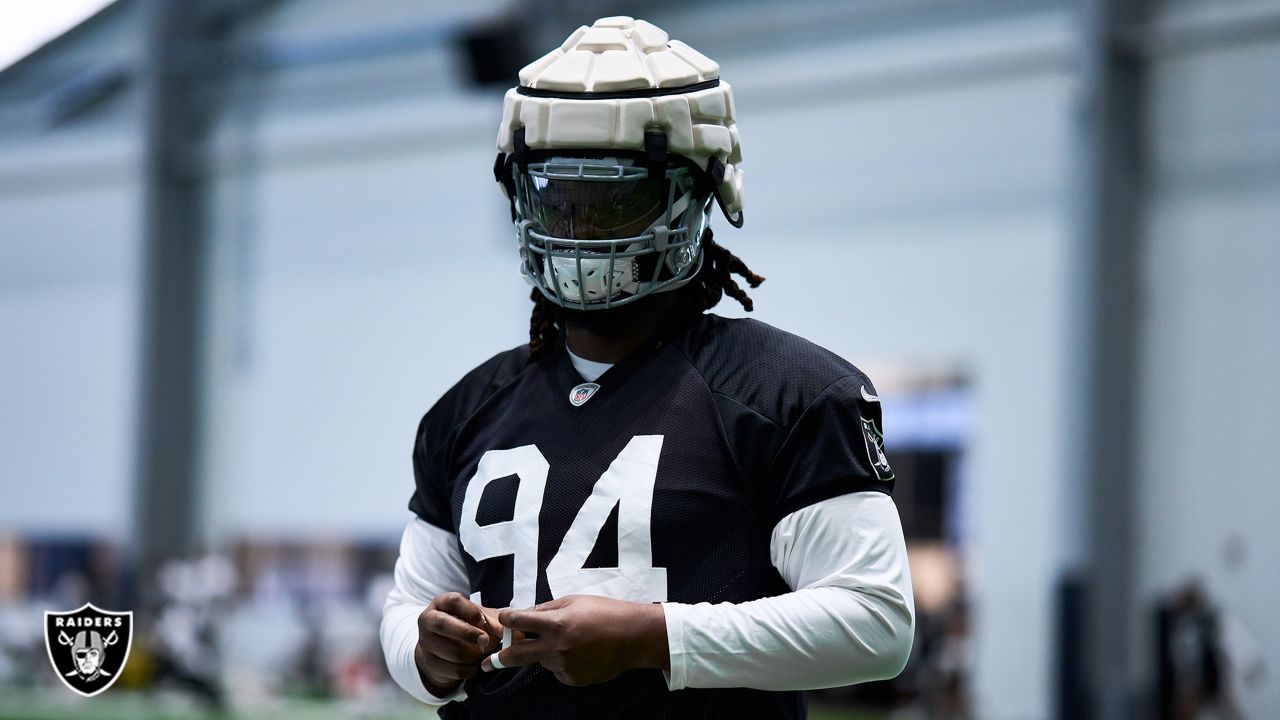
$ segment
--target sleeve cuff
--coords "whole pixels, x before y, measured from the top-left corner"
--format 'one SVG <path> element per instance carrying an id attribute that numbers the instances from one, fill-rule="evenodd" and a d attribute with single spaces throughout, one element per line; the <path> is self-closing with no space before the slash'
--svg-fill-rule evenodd
<path id="1" fill-rule="evenodd" d="M 664 678 L 670 691 L 679 690 L 687 688 L 687 658 L 684 648 L 684 627 L 687 620 L 687 614 L 693 608 L 685 603 L 661 603 L 664 611 L 669 653 L 669 670 L 663 672 Z"/>
<path id="2" fill-rule="evenodd" d="M 387 666 L 392 678 L 402 689 L 420 702 L 435 706 L 466 699 L 467 695 L 462 685 L 447 695 L 439 697 L 427 690 L 417 669 L 414 652 L 418 637 L 416 619 L 420 610 L 414 606 L 404 605 L 388 609 L 384 615 L 383 634 L 382 640 L 385 648 L 389 650 L 386 654 Z"/>
<path id="3" fill-rule="evenodd" d="M 417 698 L 428 704 L 437 706 L 446 704 L 450 702 L 460 702 L 466 699 L 467 695 L 464 688 L 465 682 L 452 692 L 447 695 L 442 697 L 436 697 L 422 685 L 422 696 Z"/>

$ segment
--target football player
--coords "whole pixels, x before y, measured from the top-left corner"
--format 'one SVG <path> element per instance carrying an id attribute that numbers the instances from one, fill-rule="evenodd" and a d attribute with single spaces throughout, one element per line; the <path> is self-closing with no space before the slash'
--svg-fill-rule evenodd
<path id="1" fill-rule="evenodd" d="M 505 100 L 494 173 L 511 203 L 523 276 L 533 287 L 530 341 L 484 362 L 448 391 L 421 420 L 412 456 L 416 485 L 380 632 L 387 662 L 396 683 L 449 718 L 804 718 L 803 690 L 894 677 L 906 662 L 913 636 L 914 608 L 901 525 L 891 497 L 894 476 L 883 452 L 880 403 L 870 379 L 847 361 L 811 343 L 756 321 L 727 319 L 708 313 L 726 293 L 750 311 L 752 303 L 733 275 L 754 287 L 763 280 L 713 239 L 709 223 L 717 206 L 734 227 L 743 221 L 741 154 L 732 95 L 714 62 L 645 21 L 616 16 L 576 30 L 562 46 L 526 67 Z"/>

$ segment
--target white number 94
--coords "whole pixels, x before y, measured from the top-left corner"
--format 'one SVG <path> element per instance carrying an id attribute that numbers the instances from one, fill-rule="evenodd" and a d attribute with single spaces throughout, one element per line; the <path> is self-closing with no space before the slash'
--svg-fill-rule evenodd
<path id="1" fill-rule="evenodd" d="M 667 570 L 652 566 L 651 520 L 653 495 L 663 435 L 645 435 L 633 437 L 593 487 L 593 491 L 576 516 L 546 570 L 553 599 L 573 594 L 593 594 L 637 602 L 661 602 L 667 600 Z M 534 444 L 511 449 L 486 451 L 465 492 L 459 534 L 463 548 L 478 561 L 502 556 L 513 555 L 513 580 L 512 607 L 527 608 L 535 604 L 540 513 L 550 465 Z M 519 480 L 513 519 L 481 526 L 476 521 L 480 500 L 489 482 L 516 474 Z M 613 507 L 618 506 L 618 566 L 610 568 L 583 568 Z M 481 605 L 478 592 L 471 598 Z"/>

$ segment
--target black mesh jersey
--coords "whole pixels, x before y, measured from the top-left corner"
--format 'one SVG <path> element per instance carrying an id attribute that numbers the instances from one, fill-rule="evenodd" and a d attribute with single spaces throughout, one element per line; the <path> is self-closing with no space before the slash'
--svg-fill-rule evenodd
<path id="1" fill-rule="evenodd" d="M 882 450 L 880 405 L 870 380 L 852 364 L 807 341 L 754 320 L 731 320 L 708 314 L 664 346 L 637 350 L 590 384 L 573 370 L 562 340 L 545 356 L 531 362 L 525 346 L 499 354 L 469 373 L 437 402 L 420 423 L 413 455 L 416 489 L 409 506 L 422 519 L 458 535 L 475 600 L 489 607 L 526 606 L 569 594 L 596 594 L 643 602 L 743 602 L 789 591 L 770 560 L 770 533 L 780 518 L 810 504 L 863 489 L 891 492 L 894 478 Z M 485 673 L 466 684 L 468 700 L 443 707 L 443 718 L 729 718 L 804 718 L 805 706 L 801 693 L 730 689 L 668 690 L 660 672 L 635 670 L 599 686 L 566 687 L 537 665 Z"/>

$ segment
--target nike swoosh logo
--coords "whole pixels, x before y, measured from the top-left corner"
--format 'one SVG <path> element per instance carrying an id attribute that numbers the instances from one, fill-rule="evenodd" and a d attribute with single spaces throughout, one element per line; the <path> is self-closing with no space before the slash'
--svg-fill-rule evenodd
<path id="1" fill-rule="evenodd" d="M 877 396 L 869 393 L 865 387 L 866 386 L 860 386 L 861 394 L 863 399 L 868 402 L 880 402 L 880 398 Z"/>

